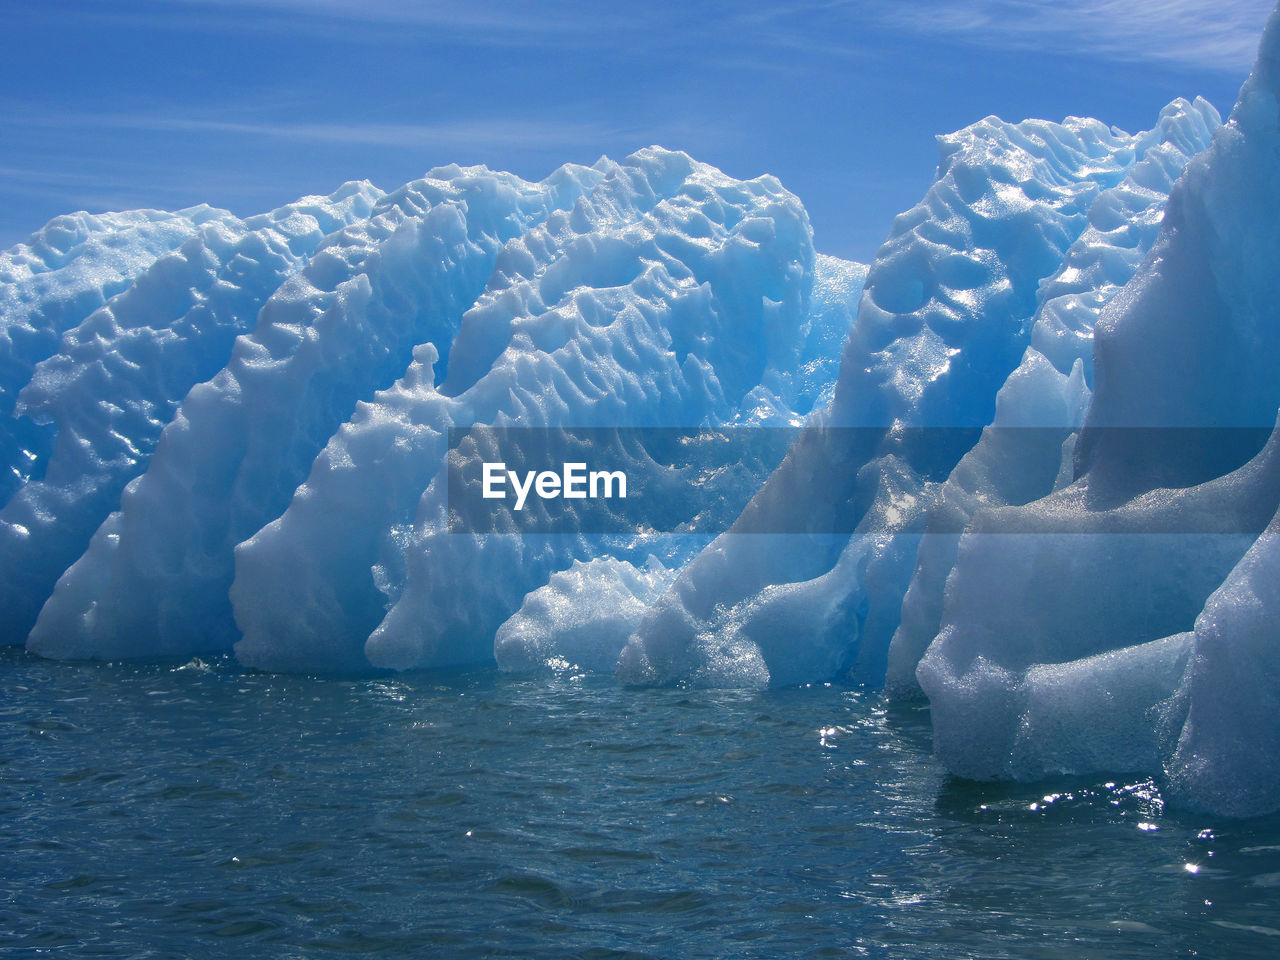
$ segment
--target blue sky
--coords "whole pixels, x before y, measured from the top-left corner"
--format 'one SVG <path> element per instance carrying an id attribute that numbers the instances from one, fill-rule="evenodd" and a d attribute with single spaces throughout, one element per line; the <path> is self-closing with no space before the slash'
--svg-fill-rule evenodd
<path id="1" fill-rule="evenodd" d="M 481 163 L 539 180 L 564 161 L 588 163 L 653 143 L 685 150 L 739 178 L 772 172 L 807 204 L 820 251 L 865 260 L 872 258 L 894 215 L 920 199 L 938 160 L 933 138 L 993 113 L 1009 120 L 1090 115 L 1133 132 L 1151 125 L 1160 107 L 1176 96 L 1204 95 L 1226 115 L 1249 69 L 1271 0 L 795 0 L 791 2 L 535 2 L 351 0 L 52 0 L 20 6 L 9 0 L 0 50 L 0 248 L 18 242 L 53 216 L 76 209 L 175 208 L 204 201 L 246 215 L 359 178 L 389 190 L 442 162 Z"/>

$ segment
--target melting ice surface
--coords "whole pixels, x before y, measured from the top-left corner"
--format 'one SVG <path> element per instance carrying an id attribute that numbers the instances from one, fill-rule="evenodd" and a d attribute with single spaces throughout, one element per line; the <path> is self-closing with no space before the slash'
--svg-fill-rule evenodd
<path id="1" fill-rule="evenodd" d="M 1275 156 L 1280 24 L 1270 24 L 1257 67 L 1227 125 L 1205 101 L 1176 100 L 1136 136 L 1093 120 L 980 122 L 942 139 L 937 178 L 919 204 L 899 217 L 871 269 L 817 254 L 801 203 L 770 176 L 739 182 L 683 154 L 650 147 L 622 160 L 565 166 L 538 184 L 482 168 L 445 167 L 389 193 L 358 183 L 245 220 L 211 209 L 58 218 L 0 261 L 5 472 L 0 515 L 0 590 L 6 641 L 51 658 L 142 658 L 232 651 L 243 665 L 267 670 L 341 673 L 498 664 L 511 672 L 575 665 L 637 684 L 768 687 L 844 678 L 930 702 L 937 754 L 953 773 L 992 779 L 1122 770 L 1160 776 L 1183 802 L 1235 815 L 1280 809 L 1280 742 L 1276 568 L 1280 561 L 1280 441 L 1266 439 L 1280 406 Z M 737 466 L 731 493 L 749 501 L 736 528 L 713 539 L 687 524 L 679 532 L 512 534 L 510 513 L 485 532 L 453 531 L 447 490 L 451 429 L 477 427 L 805 427 L 784 459 Z"/>

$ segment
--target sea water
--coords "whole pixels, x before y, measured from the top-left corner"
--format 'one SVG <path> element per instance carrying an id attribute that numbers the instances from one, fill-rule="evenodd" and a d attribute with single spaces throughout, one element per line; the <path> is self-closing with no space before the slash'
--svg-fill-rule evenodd
<path id="1" fill-rule="evenodd" d="M 1225 821 L 1169 809 L 1156 783 L 1140 778 L 1073 779 L 1030 785 L 982 785 L 948 778 L 932 758 L 927 709 L 888 708 L 877 693 L 831 685 L 757 692 L 631 689 L 573 672 L 524 679 L 495 672 L 326 680 L 247 672 L 228 659 L 161 664 L 53 663 L 0 650 L 0 955 L 72 957 L 543 957 L 1264 958 L 1280 952 L 1280 819 Z"/>

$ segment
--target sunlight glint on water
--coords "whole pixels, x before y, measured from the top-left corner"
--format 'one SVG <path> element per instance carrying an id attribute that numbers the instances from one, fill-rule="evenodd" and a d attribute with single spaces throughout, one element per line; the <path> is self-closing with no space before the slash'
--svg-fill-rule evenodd
<path id="1" fill-rule="evenodd" d="M 40 948 L 60 956 L 421 956 L 609 956 L 1268 957 L 1276 947 L 1275 894 L 1280 885 L 1280 821 L 1216 822 L 1166 809 L 1156 783 L 1131 779 L 981 786 L 945 778 L 931 757 L 927 713 L 887 710 L 876 695 L 829 686 L 762 693 L 633 690 L 583 677 L 517 679 L 490 673 L 345 681 L 249 674 L 227 661 L 158 666 L 54 664 L 6 650 L 0 663 L 4 722 L 0 755 L 0 954 L 27 955 Z"/>

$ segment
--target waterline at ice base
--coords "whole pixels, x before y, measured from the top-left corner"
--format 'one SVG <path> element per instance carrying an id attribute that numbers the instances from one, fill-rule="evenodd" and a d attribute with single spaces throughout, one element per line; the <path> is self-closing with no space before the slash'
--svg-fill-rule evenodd
<path id="1" fill-rule="evenodd" d="M 1124 770 L 1154 777 L 1185 807 L 1241 817 L 1280 810 L 1280 439 L 1272 433 L 1280 407 L 1280 18 L 1271 17 L 1254 70 L 1226 123 L 1205 100 L 1174 100 L 1137 135 L 1089 119 L 981 121 L 940 139 L 937 175 L 921 202 L 901 215 L 869 268 L 816 252 L 805 208 L 772 176 L 740 182 L 682 153 L 653 147 L 590 166 L 566 165 L 539 183 L 477 167 L 442 167 L 389 193 L 360 182 L 246 220 L 211 208 L 60 217 L 2 256 L 0 592 L 4 642 L 53 659 L 146 660 L 224 653 L 259 671 L 343 675 L 464 667 L 609 673 L 625 685 L 765 688 L 833 681 L 881 689 L 892 702 L 928 701 L 938 759 L 962 778 L 1026 780 Z M 483 528 L 457 522 L 457 459 L 485 460 L 487 436 L 518 430 L 614 430 L 611 470 L 648 472 L 663 522 L 609 526 L 620 505 L 575 500 L 571 471 L 556 479 L 558 525 L 530 533 L 514 499 L 496 500 Z M 698 470 L 665 460 L 669 430 L 792 433 L 787 444 Z"/>

